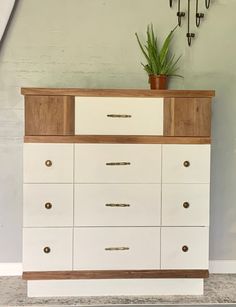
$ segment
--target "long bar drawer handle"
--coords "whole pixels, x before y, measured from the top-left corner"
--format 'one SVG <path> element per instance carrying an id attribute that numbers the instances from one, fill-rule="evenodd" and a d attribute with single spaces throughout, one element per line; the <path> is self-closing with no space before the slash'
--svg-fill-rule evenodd
<path id="1" fill-rule="evenodd" d="M 125 114 L 107 114 L 107 117 L 114 118 L 131 118 L 132 116 L 133 115 Z"/>
<path id="2" fill-rule="evenodd" d="M 131 163 L 129 162 L 107 162 L 106 165 L 109 166 L 124 166 L 131 165 Z"/>
<path id="3" fill-rule="evenodd" d="M 128 247 L 108 247 L 104 249 L 107 251 L 125 251 L 131 249 Z"/>
<path id="4" fill-rule="evenodd" d="M 112 203 L 109 203 L 105 204 L 105 206 L 110 207 L 130 207 L 130 204 L 126 204 Z"/>

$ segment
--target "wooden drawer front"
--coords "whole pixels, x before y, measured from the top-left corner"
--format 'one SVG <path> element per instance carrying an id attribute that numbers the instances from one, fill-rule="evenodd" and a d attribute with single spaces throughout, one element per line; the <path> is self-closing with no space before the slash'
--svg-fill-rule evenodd
<path id="1" fill-rule="evenodd" d="M 162 184 L 162 226 L 209 226 L 209 184 Z"/>
<path id="2" fill-rule="evenodd" d="M 208 246 L 209 242 L 208 237 L 209 227 L 163 227 L 161 230 L 161 269 L 208 269 Z"/>
<path id="3" fill-rule="evenodd" d="M 75 225 L 78 226 L 160 226 L 160 211 L 161 193 L 160 184 L 75 184 Z"/>
<path id="4" fill-rule="evenodd" d="M 24 184 L 24 227 L 33 227 L 56 226 L 73 226 L 73 184 Z"/>
<path id="5" fill-rule="evenodd" d="M 160 269 L 160 227 L 142 227 L 138 228 L 132 227 L 119 227 L 105 228 L 101 227 L 99 228 L 75 228 L 74 239 L 75 244 L 74 249 L 74 270 L 100 270 L 135 269 Z"/>
<path id="6" fill-rule="evenodd" d="M 142 144 L 75 144 L 75 182 L 78 183 L 160 183 L 161 177 L 161 145 L 157 144 L 146 145 Z"/>
<path id="7" fill-rule="evenodd" d="M 25 228 L 23 231 L 23 271 L 49 271 L 72 270 L 72 228 Z"/>
<path id="8" fill-rule="evenodd" d="M 143 98 L 95 97 L 75 97 L 75 134 L 88 134 L 111 135 L 163 135 L 163 98 Z"/>
<path id="9" fill-rule="evenodd" d="M 210 145 L 174 145 L 163 145 L 163 158 L 162 175 L 162 179 L 163 183 L 210 183 Z"/>
<path id="10" fill-rule="evenodd" d="M 24 183 L 69 183 L 73 182 L 73 144 L 38 144 L 29 143 L 24 145 Z"/>

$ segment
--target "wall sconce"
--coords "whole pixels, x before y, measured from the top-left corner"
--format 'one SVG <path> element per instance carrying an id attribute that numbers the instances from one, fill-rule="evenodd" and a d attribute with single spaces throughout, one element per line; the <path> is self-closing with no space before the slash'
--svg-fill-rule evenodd
<path id="1" fill-rule="evenodd" d="M 191 12 L 191 8 L 190 1 L 194 2 L 192 1 L 194 0 L 186 0 L 188 1 L 187 16 L 187 34 L 186 34 L 188 45 L 191 46 L 192 40 L 195 36 L 195 33 L 191 32 L 190 29 L 191 19 L 190 21 Z M 196 27 L 199 27 L 201 23 L 201 22 L 205 16 L 205 14 L 201 12 L 199 12 L 199 2 L 200 0 L 195 0 L 196 2 L 196 6 L 195 19 Z M 183 11 L 181 11 L 181 0 L 178 0 L 178 6 L 177 13 L 178 25 L 181 26 L 182 22 L 182 18 L 186 17 L 185 16 L 185 12 Z M 205 7 L 207 9 L 209 9 L 211 2 L 211 0 L 205 0 Z M 173 8 L 173 4 L 174 0 L 169 0 L 169 6 Z"/>

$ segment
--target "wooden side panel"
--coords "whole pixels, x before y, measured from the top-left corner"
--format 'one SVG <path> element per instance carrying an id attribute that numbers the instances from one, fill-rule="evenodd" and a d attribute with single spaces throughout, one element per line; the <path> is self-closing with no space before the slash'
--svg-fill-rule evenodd
<path id="1" fill-rule="evenodd" d="M 211 132 L 211 98 L 165 98 L 164 103 L 164 136 L 183 136 L 206 137 L 210 136 Z"/>
<path id="2" fill-rule="evenodd" d="M 70 96 L 25 96 L 25 135 L 74 135 L 74 97 Z"/>
<path id="3" fill-rule="evenodd" d="M 43 280 L 74 279 L 111 279 L 116 278 L 114 279 L 139 278 L 209 278 L 209 270 L 98 270 L 92 271 L 82 270 L 80 271 L 65 271 L 31 272 L 23 272 L 22 276 L 24 280 Z"/>

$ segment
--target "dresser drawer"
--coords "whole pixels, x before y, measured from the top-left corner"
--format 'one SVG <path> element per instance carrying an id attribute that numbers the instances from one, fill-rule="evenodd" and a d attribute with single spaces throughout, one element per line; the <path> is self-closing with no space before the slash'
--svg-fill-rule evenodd
<path id="1" fill-rule="evenodd" d="M 163 135 L 163 98 L 141 98 L 109 97 L 76 97 L 75 102 L 75 134 L 81 134 L 118 135 Z"/>
<path id="2" fill-rule="evenodd" d="M 23 271 L 49 271 L 72 270 L 72 228 L 25 228 L 23 231 Z"/>
<path id="3" fill-rule="evenodd" d="M 160 226 L 160 213 L 161 191 L 160 184 L 75 184 L 75 226 Z"/>
<path id="4" fill-rule="evenodd" d="M 208 237 L 209 227 L 163 227 L 161 230 L 161 269 L 208 269 L 208 263 L 209 255 L 208 257 L 209 241 Z"/>
<path id="5" fill-rule="evenodd" d="M 24 146 L 24 183 L 73 183 L 73 144 L 47 144 L 26 143 Z"/>
<path id="6" fill-rule="evenodd" d="M 209 226 L 209 184 L 162 184 L 162 226 Z"/>
<path id="7" fill-rule="evenodd" d="M 122 269 L 126 270 L 133 269 L 160 269 L 160 231 L 159 227 L 143 227 L 139 228 L 131 227 L 119 227 L 105 228 L 102 227 L 98 228 L 76 228 L 74 234 L 74 270 L 117 270 Z"/>
<path id="8" fill-rule="evenodd" d="M 162 172 L 162 179 L 163 183 L 209 183 L 210 179 L 210 145 L 171 145 L 163 145 Z"/>
<path id="9" fill-rule="evenodd" d="M 69 226 L 73 226 L 73 184 L 24 184 L 24 227 L 36 227 Z"/>
<path id="10" fill-rule="evenodd" d="M 161 179 L 161 145 L 157 144 L 75 144 L 75 182 L 78 183 L 160 183 Z"/>

